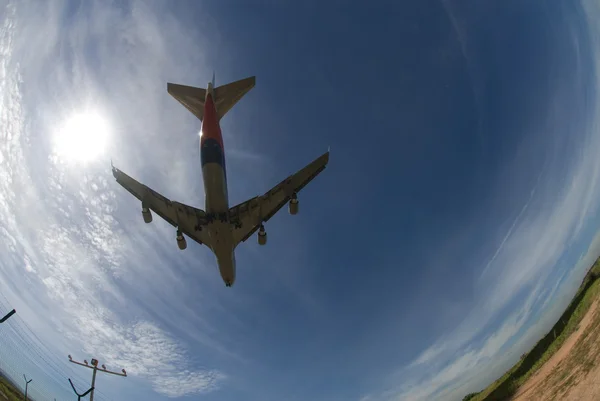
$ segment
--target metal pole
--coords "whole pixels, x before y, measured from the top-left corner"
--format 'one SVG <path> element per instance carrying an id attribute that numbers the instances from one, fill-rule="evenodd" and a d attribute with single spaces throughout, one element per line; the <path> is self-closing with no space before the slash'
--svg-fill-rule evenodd
<path id="1" fill-rule="evenodd" d="M 91 386 L 92 390 L 90 394 L 90 401 L 93 401 L 94 399 L 94 392 L 97 369 L 97 366 L 94 366 L 92 380 Z"/>
<path id="2" fill-rule="evenodd" d="M 78 397 L 78 401 L 80 401 L 82 397 L 84 397 L 93 390 L 93 387 L 89 389 L 85 392 L 83 394 L 79 394 L 75 388 L 75 387 L 70 378 L 68 380 L 73 390 Z"/>
<path id="3" fill-rule="evenodd" d="M 91 360 L 91 367 L 85 359 L 83 363 L 75 361 L 72 359 L 71 355 L 68 355 L 69 361 L 73 363 L 84 367 L 93 369 L 92 383 L 91 388 L 87 391 L 91 391 L 90 396 L 90 401 L 93 401 L 95 386 L 96 375 L 98 370 L 102 373 L 106 373 L 126 377 L 127 375 L 125 369 L 121 369 L 121 373 L 108 370 L 104 364 L 101 365 L 101 369 L 98 368 L 98 360 L 94 359 Z"/>
<path id="4" fill-rule="evenodd" d="M 14 309 L 10 311 L 10 312 L 0 319 L 0 323 L 3 323 L 14 314 L 16 313 L 16 310 Z"/>
<path id="5" fill-rule="evenodd" d="M 27 401 L 28 388 L 28 384 L 33 380 L 31 378 L 29 381 L 27 380 L 25 375 L 22 376 L 24 377 L 26 384 L 25 393 L 24 397 L 25 395 L 25 401 Z"/>

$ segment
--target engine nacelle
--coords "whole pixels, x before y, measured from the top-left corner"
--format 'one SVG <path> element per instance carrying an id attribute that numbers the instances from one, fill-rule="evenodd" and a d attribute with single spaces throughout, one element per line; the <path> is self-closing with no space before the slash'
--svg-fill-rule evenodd
<path id="1" fill-rule="evenodd" d="M 289 202 L 288 206 L 289 212 L 291 215 L 295 215 L 298 213 L 299 209 L 299 203 L 298 199 L 296 199 L 292 198 Z"/>
<path id="2" fill-rule="evenodd" d="M 262 246 L 262 245 L 266 245 L 267 241 L 267 234 L 264 228 L 265 227 L 261 227 L 258 232 L 258 244 Z"/>
<path id="3" fill-rule="evenodd" d="M 180 250 L 185 250 L 187 247 L 187 243 L 185 238 L 182 234 L 182 233 L 178 231 L 176 238 L 177 242 L 177 244 Z"/>
<path id="4" fill-rule="evenodd" d="M 142 216 L 145 223 L 151 223 L 153 219 L 150 211 L 149 208 L 145 207 L 143 207 L 142 210 Z"/>

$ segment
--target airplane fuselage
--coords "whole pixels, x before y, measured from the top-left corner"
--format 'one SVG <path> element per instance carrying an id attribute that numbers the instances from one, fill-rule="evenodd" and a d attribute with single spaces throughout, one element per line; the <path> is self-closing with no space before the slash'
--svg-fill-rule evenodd
<path id="1" fill-rule="evenodd" d="M 227 286 L 231 286 L 235 280 L 236 269 L 232 228 L 228 221 L 229 217 L 229 207 L 226 168 L 223 141 L 216 108 L 213 99 L 212 84 L 209 84 L 204 105 L 204 117 L 202 121 L 200 144 L 200 153 L 205 195 L 205 209 L 208 219 L 208 234 L 211 239 L 211 248 L 216 257 L 221 276 Z"/>

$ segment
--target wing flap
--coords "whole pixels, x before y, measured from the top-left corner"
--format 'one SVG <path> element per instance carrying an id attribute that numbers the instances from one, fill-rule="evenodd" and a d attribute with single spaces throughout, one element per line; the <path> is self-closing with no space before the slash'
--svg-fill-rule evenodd
<path id="1" fill-rule="evenodd" d="M 142 207 L 147 207 L 170 224 L 179 229 L 188 236 L 201 244 L 205 244 L 210 247 L 210 243 L 207 231 L 203 229 L 207 223 L 205 211 L 174 201 L 172 201 L 143 184 L 113 166 L 112 170 L 117 182 L 142 203 Z"/>
<path id="2" fill-rule="evenodd" d="M 329 159 L 329 151 L 328 151 L 299 171 L 283 180 L 262 196 L 258 196 L 235 206 L 229 210 L 230 221 L 233 226 L 234 243 L 244 242 L 259 228 L 262 223 L 267 221 L 275 215 L 291 198 L 294 193 L 298 193 L 303 188 L 325 169 Z"/>
<path id="3" fill-rule="evenodd" d="M 113 174 L 119 184 L 122 186 L 135 197 L 142 202 L 142 207 L 146 207 L 150 209 L 172 225 L 177 227 L 177 213 L 171 201 L 167 198 L 143 184 L 142 184 L 117 168 L 113 167 Z"/>
<path id="4" fill-rule="evenodd" d="M 177 214 L 180 229 L 189 236 L 193 238 L 198 242 L 202 244 L 203 243 L 210 247 L 209 238 L 206 228 L 207 223 L 206 214 L 203 210 L 199 209 L 177 202 L 171 202 L 174 204 Z"/>

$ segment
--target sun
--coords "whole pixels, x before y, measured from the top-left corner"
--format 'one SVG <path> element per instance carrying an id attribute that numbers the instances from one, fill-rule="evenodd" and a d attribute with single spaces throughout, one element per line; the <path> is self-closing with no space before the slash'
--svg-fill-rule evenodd
<path id="1" fill-rule="evenodd" d="M 109 133 L 109 126 L 107 121 L 98 112 L 81 112 L 69 116 L 56 132 L 54 136 L 54 151 L 58 156 L 66 161 L 71 161 L 84 163 L 93 161 L 103 154 L 107 145 Z"/>

